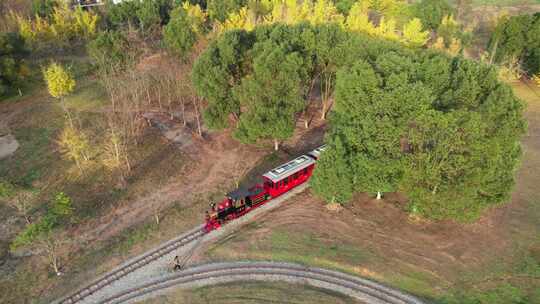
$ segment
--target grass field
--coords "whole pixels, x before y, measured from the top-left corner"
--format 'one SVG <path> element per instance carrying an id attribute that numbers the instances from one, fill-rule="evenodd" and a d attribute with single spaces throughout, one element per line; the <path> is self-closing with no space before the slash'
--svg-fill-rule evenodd
<path id="1" fill-rule="evenodd" d="M 146 304 L 177 304 L 192 303 L 233 304 L 237 303 L 248 304 L 278 303 L 289 304 L 311 304 L 315 303 L 336 304 L 351 304 L 355 303 L 360 304 L 358 301 L 330 291 L 302 285 L 294 286 L 284 283 L 241 282 L 239 283 L 219 285 L 211 288 L 200 288 L 192 290 L 179 290 L 169 294 L 140 302 Z"/>

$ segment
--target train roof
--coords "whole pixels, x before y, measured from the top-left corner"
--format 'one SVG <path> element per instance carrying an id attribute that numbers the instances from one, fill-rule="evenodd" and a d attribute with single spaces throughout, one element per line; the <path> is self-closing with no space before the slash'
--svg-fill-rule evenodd
<path id="1" fill-rule="evenodd" d="M 325 145 L 323 145 L 319 147 L 308 153 L 308 154 L 316 159 L 318 159 L 319 158 L 321 153 L 325 150 L 327 146 Z"/>
<path id="2" fill-rule="evenodd" d="M 286 163 L 277 167 L 266 173 L 262 176 L 269 179 L 273 182 L 277 182 L 288 176 L 289 176 L 297 172 L 314 164 L 316 160 L 306 155 L 302 155 L 293 160 Z"/>

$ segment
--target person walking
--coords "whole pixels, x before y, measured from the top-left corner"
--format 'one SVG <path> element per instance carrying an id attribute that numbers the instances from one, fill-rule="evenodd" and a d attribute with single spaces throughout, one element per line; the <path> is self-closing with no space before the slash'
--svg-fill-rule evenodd
<path id="1" fill-rule="evenodd" d="M 181 270 L 182 270 L 182 264 L 181 266 L 180 260 L 178 256 L 175 256 L 174 259 L 174 271 Z"/>

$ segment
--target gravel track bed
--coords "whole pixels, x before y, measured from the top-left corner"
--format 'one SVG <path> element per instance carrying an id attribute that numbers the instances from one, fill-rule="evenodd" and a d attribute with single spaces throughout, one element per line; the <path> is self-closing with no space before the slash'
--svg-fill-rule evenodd
<path id="1" fill-rule="evenodd" d="M 106 304 L 134 303 L 138 301 L 168 292 L 176 288 L 186 289 L 213 285 L 241 281 L 283 281 L 298 284 L 305 284 L 342 293 L 369 304 L 424 304 L 421 300 L 412 296 L 372 281 L 352 276 L 340 272 L 288 263 L 274 262 L 232 262 L 228 263 L 216 263 L 199 265 L 179 272 L 166 275 L 117 294 L 99 303 Z"/>
<path id="2" fill-rule="evenodd" d="M 166 242 L 156 248 L 138 256 L 134 257 L 110 271 L 104 274 L 89 284 L 82 287 L 79 291 L 64 298 L 54 301 L 53 304 L 85 304 L 98 303 L 116 294 L 171 272 L 172 262 L 176 254 L 180 257 L 188 255 L 197 247 L 204 243 L 211 242 L 223 236 L 232 232 L 239 227 L 252 220 L 259 215 L 276 208 L 280 206 L 282 202 L 305 190 L 309 186 L 305 183 L 257 208 L 243 216 L 228 223 L 218 230 L 213 231 L 207 234 L 203 234 L 189 242 L 182 244 L 182 246 L 173 249 L 165 254 L 158 256 L 157 252 L 161 249 L 167 248 L 182 239 L 201 230 L 203 225 L 198 226 L 187 232 L 183 233 L 176 238 Z M 77 297 L 73 295 L 82 292 L 83 297 Z M 151 257 L 151 261 L 144 261 L 144 260 Z M 130 268 L 124 269 L 130 265 L 133 265 Z"/>

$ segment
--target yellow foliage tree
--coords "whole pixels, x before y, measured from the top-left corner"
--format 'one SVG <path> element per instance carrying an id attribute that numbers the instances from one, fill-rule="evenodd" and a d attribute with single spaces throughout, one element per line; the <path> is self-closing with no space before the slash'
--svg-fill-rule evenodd
<path id="1" fill-rule="evenodd" d="M 423 26 L 419 18 L 412 18 L 408 23 L 404 25 L 403 30 L 402 42 L 410 46 L 415 47 L 420 47 L 426 44 L 429 38 L 429 31 L 422 31 Z"/>
<path id="2" fill-rule="evenodd" d="M 46 82 L 49 94 L 53 97 L 59 99 L 60 103 L 66 114 L 68 118 L 70 124 L 73 128 L 73 124 L 71 116 L 65 104 L 64 97 L 72 93 L 75 87 L 76 83 L 73 77 L 69 72 L 64 69 L 64 67 L 56 63 L 51 63 L 47 68 L 43 70 L 43 75 Z"/>
<path id="3" fill-rule="evenodd" d="M 63 130 L 59 137 L 58 144 L 62 153 L 65 157 L 74 161 L 81 172 L 83 172 L 83 163 L 89 160 L 88 153 L 90 146 L 87 136 L 84 133 L 77 130 L 71 126 L 69 126 Z"/>
<path id="4" fill-rule="evenodd" d="M 246 7 L 242 7 L 238 12 L 229 14 L 229 16 L 225 22 L 218 26 L 221 32 L 234 29 L 242 29 L 248 31 L 253 30 L 256 25 L 256 21 L 252 17 L 252 11 Z"/>
<path id="5" fill-rule="evenodd" d="M 376 29 L 374 25 L 370 22 L 368 12 L 368 7 L 366 2 L 357 2 L 352 6 L 348 16 L 347 17 L 345 23 L 345 28 L 350 31 L 357 32 L 363 32 L 371 35 L 376 33 Z"/>
<path id="6" fill-rule="evenodd" d="M 313 5 L 312 12 L 307 16 L 307 20 L 312 24 L 317 25 L 315 24 L 329 23 L 333 22 L 342 24 L 344 18 L 337 10 L 333 2 L 329 0 L 317 0 Z M 303 1 L 307 3 L 309 1 Z"/>
<path id="7" fill-rule="evenodd" d="M 441 37 L 437 37 L 436 41 L 431 45 L 431 48 L 436 49 L 442 51 L 446 50 L 445 49 L 444 39 Z"/>
<path id="8" fill-rule="evenodd" d="M 538 74 L 533 76 L 533 79 L 537 86 L 540 87 L 540 73 Z"/>
<path id="9" fill-rule="evenodd" d="M 203 26 L 207 19 L 207 13 L 201 9 L 201 7 L 197 4 L 194 5 L 187 1 L 182 4 L 182 5 L 184 9 L 191 18 L 192 22 L 192 27 L 193 31 L 199 35 L 202 34 L 203 28 Z"/>
<path id="10" fill-rule="evenodd" d="M 73 10 L 69 6 L 65 1 L 60 6 L 55 8 L 50 19 L 50 20 L 41 17 L 37 15 L 31 20 L 16 14 L 16 19 L 20 33 L 27 43 L 36 49 L 45 46 L 58 45 L 63 46 L 72 40 L 86 40 L 92 38 L 96 33 L 97 28 L 98 16 L 92 12 L 86 11 L 79 7 Z"/>
<path id="11" fill-rule="evenodd" d="M 383 37 L 383 38 L 391 40 L 399 40 L 399 36 L 396 31 L 396 23 L 395 19 L 391 18 L 389 18 L 387 22 L 385 17 L 382 17 L 380 21 L 379 25 L 376 29 L 376 32 L 377 36 Z"/>
<path id="12" fill-rule="evenodd" d="M 456 38 L 452 38 L 452 40 L 449 46 L 448 47 L 448 53 L 452 55 L 453 56 L 457 56 L 460 52 L 462 48 L 462 47 L 460 39 Z"/>

